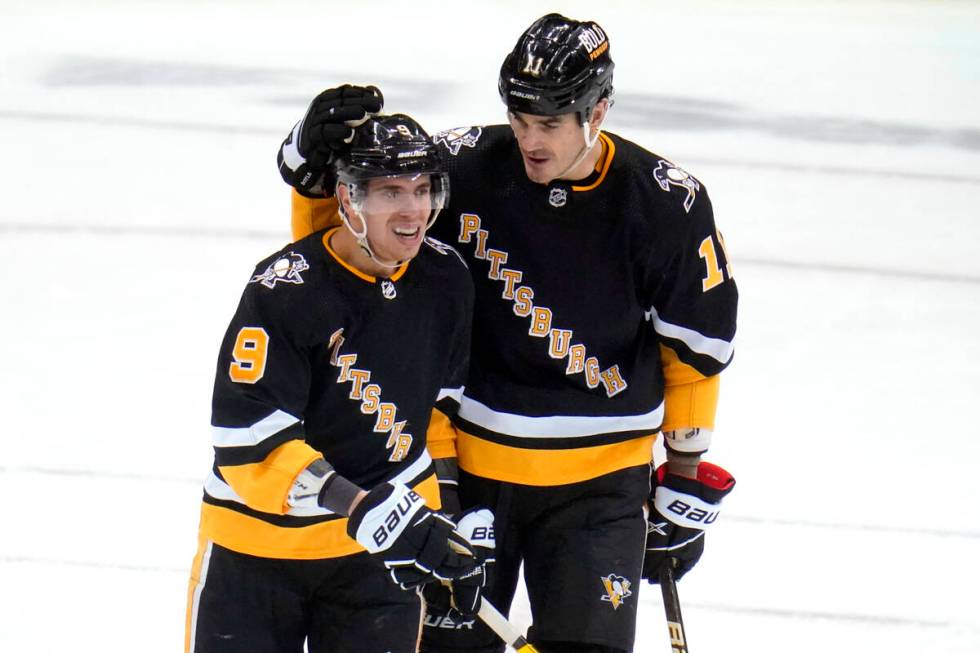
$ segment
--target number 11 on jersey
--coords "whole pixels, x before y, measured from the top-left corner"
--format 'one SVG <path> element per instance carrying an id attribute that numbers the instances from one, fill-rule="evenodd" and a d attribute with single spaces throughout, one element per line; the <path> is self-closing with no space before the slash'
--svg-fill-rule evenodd
<path id="1" fill-rule="evenodd" d="M 719 266 L 715 237 L 709 236 L 701 242 L 698 250 L 700 258 L 704 259 L 706 266 L 706 275 L 702 280 L 702 291 L 706 292 L 724 282 L 725 276 Z M 716 232 L 717 240 L 720 245 L 726 263 L 725 272 L 730 280 L 733 276 L 729 257 L 721 232 Z"/>

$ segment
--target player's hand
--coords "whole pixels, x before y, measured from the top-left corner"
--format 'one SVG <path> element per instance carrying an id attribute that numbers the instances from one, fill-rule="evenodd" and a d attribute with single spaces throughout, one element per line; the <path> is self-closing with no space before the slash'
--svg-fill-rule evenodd
<path id="1" fill-rule="evenodd" d="M 411 589 L 428 582 L 440 580 L 450 580 L 470 574 L 480 563 L 473 545 L 455 531 L 455 524 L 447 517 L 428 508 L 420 495 L 400 483 L 384 483 L 370 490 L 349 515 L 347 530 L 348 534 L 383 563 L 388 568 L 395 583 L 404 589 Z"/>
<path id="2" fill-rule="evenodd" d="M 495 540 L 493 526 L 494 517 L 491 510 L 474 508 L 462 514 L 458 522 L 456 531 L 472 545 L 472 549 L 479 564 L 469 574 L 446 583 L 431 583 L 426 585 L 424 589 L 427 613 L 431 615 L 443 615 L 449 619 L 434 619 L 435 624 L 450 621 L 458 623 L 474 616 L 479 610 L 486 581 L 489 564 L 494 562 Z M 426 625 L 430 625 L 431 620 L 427 620 Z"/>
<path id="3" fill-rule="evenodd" d="M 495 539 L 494 528 L 494 515 L 488 508 L 469 510 L 463 513 L 458 520 L 456 532 L 469 542 L 478 564 L 472 571 L 451 581 L 449 585 L 451 593 L 451 606 L 462 615 L 470 617 L 478 613 L 482 599 L 482 593 L 486 584 L 487 566 L 494 562 Z"/>
<path id="4" fill-rule="evenodd" d="M 321 170 L 332 161 L 334 153 L 342 150 L 353 140 L 354 128 L 362 124 L 371 116 L 380 112 L 383 106 L 383 97 L 379 89 L 373 86 L 362 87 L 346 84 L 339 87 L 328 89 L 320 93 L 311 103 L 301 123 L 298 148 L 301 155 L 306 158 L 309 166 L 315 170 Z"/>
<path id="5" fill-rule="evenodd" d="M 697 563 L 703 552 L 705 530 L 716 521 L 720 513 L 720 503 L 736 484 L 733 476 L 719 466 L 706 462 L 701 462 L 698 467 L 697 479 L 667 473 L 667 465 L 661 465 L 656 471 L 652 479 L 654 488 L 649 506 L 646 548 L 642 576 L 652 583 L 658 583 L 661 568 L 666 564 L 673 564 L 675 578 L 679 579 Z"/>
<path id="6" fill-rule="evenodd" d="M 315 196 L 329 196 L 333 194 L 335 180 L 331 164 L 338 153 L 345 151 L 353 138 L 355 128 L 383 109 L 383 96 L 378 88 L 371 86 L 363 87 L 346 84 L 322 92 L 312 101 L 304 117 L 293 129 L 281 145 L 278 157 L 280 173 L 285 181 L 302 193 Z"/>

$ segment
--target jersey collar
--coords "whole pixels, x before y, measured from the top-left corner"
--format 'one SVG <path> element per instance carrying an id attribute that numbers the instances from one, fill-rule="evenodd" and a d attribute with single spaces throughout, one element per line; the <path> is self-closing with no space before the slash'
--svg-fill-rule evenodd
<path id="1" fill-rule="evenodd" d="M 331 236 L 338 230 L 345 227 L 339 226 L 328 229 L 323 235 L 322 242 L 327 252 L 344 268 L 357 277 L 367 282 L 374 284 L 378 283 L 379 279 L 377 277 L 363 273 L 343 259 L 331 246 L 329 242 Z M 393 282 L 397 281 L 404 275 L 410 265 L 408 260 L 399 267 L 395 271 L 388 279 Z"/>
<path id="2" fill-rule="evenodd" d="M 575 184 L 571 186 L 571 191 L 589 191 L 594 189 L 600 185 L 606 177 L 612 162 L 615 155 L 615 146 L 612 140 L 604 133 L 599 133 L 599 140 L 602 147 L 602 151 L 594 169 L 586 179 L 576 180 Z"/>

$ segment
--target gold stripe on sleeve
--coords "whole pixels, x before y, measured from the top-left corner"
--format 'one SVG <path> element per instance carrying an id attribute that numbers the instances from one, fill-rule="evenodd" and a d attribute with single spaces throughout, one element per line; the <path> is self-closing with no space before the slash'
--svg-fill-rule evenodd
<path id="1" fill-rule="evenodd" d="M 456 457 L 456 429 L 446 415 L 438 409 L 433 409 L 427 433 L 427 449 L 433 459 Z"/>
<path id="2" fill-rule="evenodd" d="M 302 440 L 289 440 L 275 449 L 262 462 L 240 465 L 219 467 L 222 477 L 246 503 L 252 509 L 274 514 L 283 514 L 288 510 L 287 495 L 294 481 L 301 471 L 322 455 Z"/>
<path id="3" fill-rule="evenodd" d="M 229 508 L 203 503 L 201 515 L 201 535 L 229 549 L 255 556 L 286 559 L 313 559 L 334 558 L 357 553 L 365 550 L 346 534 L 347 518 L 340 518 L 304 526 L 286 527 L 276 525 Z M 434 473 L 414 487 L 432 509 L 438 509 L 439 503 L 438 482 Z"/>
<path id="4" fill-rule="evenodd" d="M 713 429 L 715 420 L 720 384 L 720 376 L 705 377 L 692 367 L 680 361 L 674 350 L 661 345 L 660 351 L 666 386 L 664 395 L 665 415 L 662 431 L 668 431 L 680 428 L 696 427 Z"/>

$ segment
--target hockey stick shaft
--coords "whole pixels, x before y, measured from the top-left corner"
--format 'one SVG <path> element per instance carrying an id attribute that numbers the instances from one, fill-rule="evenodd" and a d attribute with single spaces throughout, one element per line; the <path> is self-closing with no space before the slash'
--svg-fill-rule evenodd
<path id="1" fill-rule="evenodd" d="M 516 627 L 493 606 L 487 599 L 483 597 L 478 614 L 482 621 L 489 627 L 508 645 L 519 653 L 538 653 L 536 649 L 527 641 Z"/>
<path id="2" fill-rule="evenodd" d="M 477 614 L 480 618 L 497 636 L 518 653 L 538 653 L 537 649 L 527 641 L 516 627 L 494 606 L 485 598 L 481 598 L 481 604 Z M 471 554 L 471 552 L 450 539 L 450 545 L 455 552 L 462 554 Z M 451 587 L 451 582 L 443 581 L 444 586 Z"/>
<path id="3" fill-rule="evenodd" d="M 673 571 L 674 560 L 670 559 L 661 569 L 659 577 L 671 646 L 672 653 L 688 653 L 687 640 L 682 617 L 678 593 Z"/>

